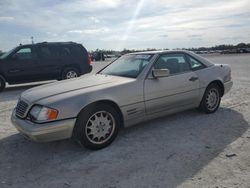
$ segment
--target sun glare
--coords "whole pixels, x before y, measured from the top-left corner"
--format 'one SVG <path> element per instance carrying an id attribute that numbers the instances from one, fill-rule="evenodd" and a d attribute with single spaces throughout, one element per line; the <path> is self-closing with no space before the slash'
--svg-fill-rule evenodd
<path id="1" fill-rule="evenodd" d="M 125 31 L 121 39 L 121 41 L 116 49 L 123 49 L 128 39 L 128 38 L 131 34 L 135 23 L 138 16 L 139 15 L 142 8 L 145 2 L 145 0 L 140 0 L 137 4 L 137 5 L 132 17 L 131 18 Z"/>

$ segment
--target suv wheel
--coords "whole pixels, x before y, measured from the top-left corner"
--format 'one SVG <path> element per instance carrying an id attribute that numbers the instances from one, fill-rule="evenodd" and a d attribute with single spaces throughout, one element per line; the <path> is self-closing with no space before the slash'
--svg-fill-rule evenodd
<path id="1" fill-rule="evenodd" d="M 6 85 L 6 80 L 5 82 L 4 76 L 3 78 L 0 74 L 0 92 L 4 90 Z"/>
<path id="2" fill-rule="evenodd" d="M 73 136 L 76 141 L 87 148 L 90 149 L 94 150 L 101 149 L 111 144 L 117 135 L 120 127 L 120 119 L 118 114 L 114 108 L 108 105 L 104 104 L 93 107 L 92 106 L 87 109 L 82 111 L 78 116 L 74 130 Z"/>
<path id="3" fill-rule="evenodd" d="M 80 75 L 78 70 L 75 68 L 67 68 L 63 71 L 62 75 L 62 79 L 69 79 L 78 77 Z"/>

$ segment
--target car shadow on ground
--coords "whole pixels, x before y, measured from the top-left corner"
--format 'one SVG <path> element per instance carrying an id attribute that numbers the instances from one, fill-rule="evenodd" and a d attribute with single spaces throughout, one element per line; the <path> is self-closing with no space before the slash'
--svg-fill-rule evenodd
<path id="1" fill-rule="evenodd" d="M 21 135 L 16 134 L 3 138 L 0 142 L 0 183 L 5 187 L 100 187 L 176 187 L 186 180 L 191 178 L 221 153 L 230 144 L 243 135 L 250 126 L 240 113 L 232 109 L 224 108 L 220 108 L 216 113 L 208 115 L 199 113 L 194 110 L 184 112 L 143 123 L 133 127 L 122 130 L 113 144 L 106 148 L 98 151 L 91 151 L 83 148 L 68 140 L 48 143 L 34 143 L 25 139 Z"/>

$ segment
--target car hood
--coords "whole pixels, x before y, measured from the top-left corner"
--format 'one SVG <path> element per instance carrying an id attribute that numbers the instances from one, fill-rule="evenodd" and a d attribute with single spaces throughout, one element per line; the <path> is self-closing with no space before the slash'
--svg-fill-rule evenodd
<path id="1" fill-rule="evenodd" d="M 21 98 L 28 102 L 33 103 L 39 100 L 49 97 L 73 91 L 91 88 L 96 87 L 98 87 L 118 82 L 122 82 L 131 80 L 131 78 L 119 77 L 115 76 L 105 75 L 95 74 L 97 75 L 91 75 L 89 76 L 85 75 L 81 77 L 74 79 L 67 80 L 51 83 L 53 84 L 48 84 L 32 88 L 25 91 L 21 94 Z"/>

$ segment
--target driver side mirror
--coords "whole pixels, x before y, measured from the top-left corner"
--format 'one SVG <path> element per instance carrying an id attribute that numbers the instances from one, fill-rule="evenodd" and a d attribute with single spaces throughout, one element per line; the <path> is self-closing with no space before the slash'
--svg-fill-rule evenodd
<path id="1" fill-rule="evenodd" d="M 153 69 L 152 71 L 152 75 L 154 78 L 167 77 L 171 74 L 170 73 L 169 69 Z"/>

